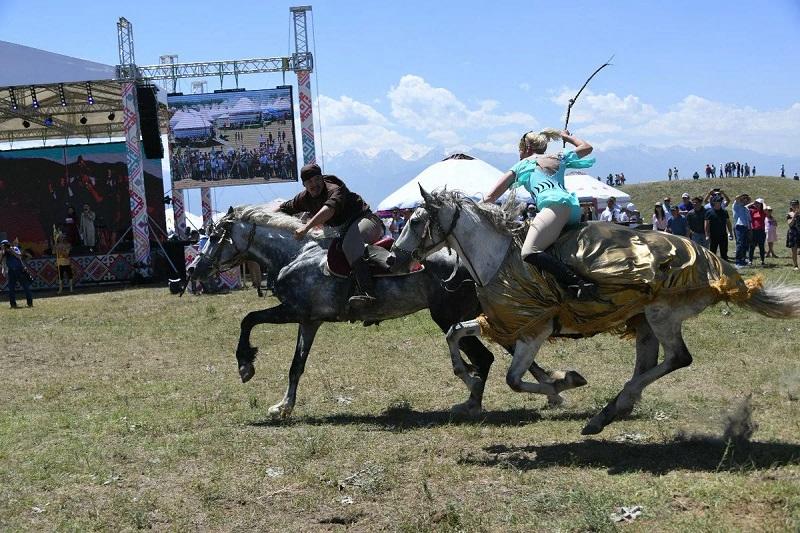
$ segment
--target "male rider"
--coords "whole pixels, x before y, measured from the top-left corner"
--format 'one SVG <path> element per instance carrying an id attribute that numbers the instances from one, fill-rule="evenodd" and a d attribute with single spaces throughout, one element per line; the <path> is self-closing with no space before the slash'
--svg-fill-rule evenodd
<path id="1" fill-rule="evenodd" d="M 371 211 L 369 206 L 358 194 L 351 192 L 341 180 L 333 175 L 323 175 L 318 164 L 308 164 L 301 168 L 301 178 L 305 190 L 301 192 L 292 199 L 280 205 L 279 210 L 288 214 L 307 212 L 313 216 L 301 228 L 295 231 L 295 238 L 302 239 L 311 228 L 320 224 L 341 228 L 343 236 L 342 247 L 346 259 L 352 268 L 359 292 L 348 300 L 350 305 L 363 306 L 374 303 L 373 282 L 365 257 L 366 245 L 376 242 L 383 236 L 384 230 L 382 221 Z"/>

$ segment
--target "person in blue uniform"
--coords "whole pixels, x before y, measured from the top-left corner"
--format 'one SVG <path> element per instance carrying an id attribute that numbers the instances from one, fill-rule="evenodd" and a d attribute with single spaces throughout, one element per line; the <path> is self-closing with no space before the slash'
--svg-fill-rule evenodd
<path id="1" fill-rule="evenodd" d="M 520 161 L 507 172 L 503 174 L 483 201 L 493 203 L 510 187 L 523 186 L 535 201 L 539 212 L 530 224 L 521 252 L 524 261 L 554 276 L 576 299 L 593 299 L 597 293 L 595 284 L 577 275 L 573 270 L 546 251 L 556 240 L 564 228 L 580 223 L 581 209 L 577 197 L 565 189 L 564 176 L 566 168 L 589 168 L 596 160 L 592 157 L 587 157 L 594 149 L 589 143 L 573 136 L 567 130 L 559 131 L 547 128 L 539 132 L 532 131 L 523 135 L 519 144 Z M 562 140 L 575 148 L 555 153 L 546 153 L 548 142 Z"/>

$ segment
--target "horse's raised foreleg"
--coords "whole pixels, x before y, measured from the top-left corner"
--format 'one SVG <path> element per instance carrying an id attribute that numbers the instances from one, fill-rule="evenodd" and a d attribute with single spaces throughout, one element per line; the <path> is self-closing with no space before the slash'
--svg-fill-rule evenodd
<path id="1" fill-rule="evenodd" d="M 563 397 L 558 393 L 571 389 L 586 385 L 587 381 L 582 375 L 577 372 L 572 370 L 566 371 L 554 371 L 548 372 L 538 365 L 535 360 L 531 364 L 529 371 L 539 383 L 544 383 L 552 385 L 556 393 L 548 396 L 548 405 L 552 407 L 562 406 L 565 402 Z M 513 355 L 513 350 L 508 350 Z"/>
<path id="2" fill-rule="evenodd" d="M 480 329 L 477 320 L 470 320 L 453 325 L 447 332 L 446 337 L 449 347 L 454 374 L 464 382 L 470 391 L 470 398 L 465 402 L 452 407 L 453 412 L 459 414 L 476 415 L 480 413 L 481 409 L 483 393 L 489 369 L 494 358 L 489 352 L 490 359 L 482 365 L 477 365 L 477 376 L 468 370 L 460 354 L 460 347 L 473 340 L 479 344 Z M 482 344 L 482 348 L 488 352 Z M 476 362 L 470 357 L 471 361 Z"/>
<path id="3" fill-rule="evenodd" d="M 647 307 L 646 312 L 648 327 L 644 327 L 637 331 L 637 362 L 633 377 L 627 382 L 620 393 L 589 421 L 582 431 L 584 435 L 597 434 L 617 417 L 630 412 L 640 397 L 644 388 L 658 379 L 673 371 L 691 364 L 692 358 L 682 337 L 681 324 L 686 317 L 672 311 L 669 306 L 664 305 Z M 662 364 L 657 364 L 658 342 L 664 347 L 665 356 Z M 655 340 L 651 339 L 647 329 L 649 329 Z"/>
<path id="4" fill-rule="evenodd" d="M 240 338 L 237 346 L 236 355 L 238 364 L 238 368 L 242 382 L 245 383 L 251 379 L 255 372 L 253 363 L 258 349 L 250 345 L 250 335 L 253 328 L 257 325 L 265 323 L 281 324 L 288 323 L 295 323 L 300 321 L 294 315 L 290 313 L 285 305 L 281 304 L 265 310 L 250 312 L 244 317 L 241 323 Z"/>
<path id="5" fill-rule="evenodd" d="M 269 414 L 274 418 L 286 419 L 290 416 L 296 401 L 296 394 L 299 380 L 304 371 L 305 364 L 316 334 L 322 322 L 306 322 L 299 324 L 296 347 L 290 370 L 288 388 L 282 401 L 274 405 L 269 408 Z"/>

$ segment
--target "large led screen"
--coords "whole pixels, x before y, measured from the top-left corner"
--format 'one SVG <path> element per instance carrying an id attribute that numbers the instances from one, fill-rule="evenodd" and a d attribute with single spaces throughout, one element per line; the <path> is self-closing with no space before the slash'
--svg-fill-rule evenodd
<path id="1" fill-rule="evenodd" d="M 201 94 L 168 96 L 170 165 L 174 189 L 274 183 L 297 180 L 297 165 L 292 90 L 291 86 L 282 86 L 274 89 L 231 91 Z"/>
<path id="2" fill-rule="evenodd" d="M 64 233 L 73 247 L 73 254 L 105 254 L 119 241 L 116 252 L 130 250 L 132 240 L 128 176 L 126 148 L 125 143 L 107 143 L 18 150 L 0 152 L 0 233 L 10 240 L 19 239 L 21 246 L 35 256 L 51 255 L 54 229 Z M 163 230 L 165 226 L 164 191 L 160 160 L 145 160 L 144 165 L 147 210 L 153 224 Z M 94 241 L 88 243 L 86 234 L 81 232 L 82 216 L 86 209 L 93 213 Z M 160 231 L 151 232 L 151 237 L 157 237 Z"/>

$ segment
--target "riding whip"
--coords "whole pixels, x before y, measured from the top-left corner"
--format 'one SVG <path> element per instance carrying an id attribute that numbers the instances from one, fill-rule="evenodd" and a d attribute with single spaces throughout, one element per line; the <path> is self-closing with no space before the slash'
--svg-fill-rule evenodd
<path id="1" fill-rule="evenodd" d="M 572 108 L 578 98 L 582 92 L 595 75 L 601 70 L 607 66 L 611 65 L 614 55 L 612 55 L 607 62 L 602 65 L 598 68 L 592 73 L 581 87 L 574 97 L 569 100 L 565 123 L 564 130 L 567 130 L 568 125 Z M 563 141 L 563 146 L 566 146 L 566 141 Z"/>

